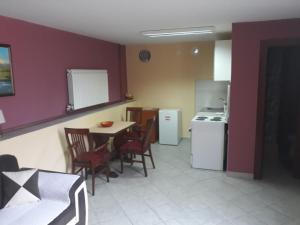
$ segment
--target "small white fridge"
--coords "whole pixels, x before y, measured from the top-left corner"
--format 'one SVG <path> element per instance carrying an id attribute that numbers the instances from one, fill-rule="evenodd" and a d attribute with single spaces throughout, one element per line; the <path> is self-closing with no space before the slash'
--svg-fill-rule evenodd
<path id="1" fill-rule="evenodd" d="M 160 109 L 159 112 L 159 144 L 172 145 L 178 145 L 181 139 L 182 135 L 182 114 L 180 109 Z"/>

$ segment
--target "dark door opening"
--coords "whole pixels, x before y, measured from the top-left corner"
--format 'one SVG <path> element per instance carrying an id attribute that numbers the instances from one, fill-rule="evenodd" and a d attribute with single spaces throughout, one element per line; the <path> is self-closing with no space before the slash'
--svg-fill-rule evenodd
<path id="1" fill-rule="evenodd" d="M 262 174 L 264 171 L 264 175 L 268 175 L 280 172 L 285 172 L 300 178 L 300 107 L 300 47 L 284 46 L 286 47 L 269 47 L 267 50 L 267 55 L 265 71 L 264 90 L 264 112 L 263 129 L 262 146 L 261 169 L 260 174 L 255 178 L 262 178 Z"/>

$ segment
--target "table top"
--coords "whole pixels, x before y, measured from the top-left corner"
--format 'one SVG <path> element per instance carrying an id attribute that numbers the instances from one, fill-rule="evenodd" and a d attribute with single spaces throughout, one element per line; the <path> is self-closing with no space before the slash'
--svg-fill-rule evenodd
<path id="1" fill-rule="evenodd" d="M 101 134 L 105 135 L 109 135 L 113 136 L 126 129 L 132 127 L 135 123 L 136 122 L 122 121 L 114 121 L 113 125 L 110 127 L 105 127 L 95 126 L 90 128 L 90 133 Z"/>

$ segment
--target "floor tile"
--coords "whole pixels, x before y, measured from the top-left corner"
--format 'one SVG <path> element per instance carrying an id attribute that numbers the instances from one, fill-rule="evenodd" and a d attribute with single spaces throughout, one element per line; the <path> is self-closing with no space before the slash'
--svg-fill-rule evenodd
<path id="1" fill-rule="evenodd" d="M 272 224 L 267 224 L 260 221 L 253 216 L 249 215 L 245 215 L 247 216 L 243 216 L 235 219 L 231 221 L 233 225 L 270 225 Z"/>
<path id="2" fill-rule="evenodd" d="M 292 219 L 269 207 L 265 207 L 265 208 L 258 211 L 253 214 L 257 219 L 265 223 L 265 224 L 280 225 L 284 225 L 289 223 L 292 222 Z"/>
<path id="3" fill-rule="evenodd" d="M 267 205 L 261 200 L 254 198 L 253 198 L 251 194 L 246 194 L 248 195 L 241 196 L 234 199 L 230 201 L 230 203 L 242 209 L 246 212 L 249 213 L 258 211 L 261 209 L 265 208 Z"/>
<path id="4" fill-rule="evenodd" d="M 169 219 L 174 219 L 181 216 L 181 212 L 180 208 L 175 205 L 171 204 L 164 204 L 158 207 L 153 209 L 159 217 L 160 218 L 164 221 L 171 220 Z"/>
<path id="5" fill-rule="evenodd" d="M 174 219 L 172 219 L 164 222 L 165 224 L 166 225 L 181 225 L 179 222 Z"/>
<path id="6" fill-rule="evenodd" d="M 246 215 L 246 212 L 239 207 L 233 204 L 232 205 L 230 201 L 224 203 L 223 204 L 217 205 L 214 208 L 216 212 L 225 218 L 229 220 L 230 220 Z"/>
<path id="7" fill-rule="evenodd" d="M 120 217 L 115 217 L 110 220 L 100 222 L 100 223 L 97 224 L 99 225 L 133 225 L 129 219 L 127 217 L 123 216 L 118 216 Z"/>
<path id="8" fill-rule="evenodd" d="M 161 219 L 152 211 L 151 210 L 147 210 L 142 213 L 133 214 L 129 215 L 128 216 L 133 225 L 155 225 L 163 223 Z"/>
<path id="9" fill-rule="evenodd" d="M 200 224 L 215 224 L 220 222 L 225 219 L 213 209 L 209 207 L 203 207 L 196 210 L 195 210 L 187 212 L 187 214 L 191 216 L 194 219 Z"/>
<path id="10" fill-rule="evenodd" d="M 128 215 L 131 215 L 141 213 L 139 214 L 146 212 L 150 210 L 150 208 L 143 199 L 135 198 L 137 199 L 132 199 L 128 201 L 124 201 L 119 203 L 124 212 Z"/>
<path id="11" fill-rule="evenodd" d="M 271 175 L 260 181 L 229 177 L 223 172 L 190 168 L 190 141 L 184 138 L 178 146 L 169 146 L 156 144 L 152 145 L 156 169 L 152 169 L 150 161 L 147 161 L 148 177 L 144 177 L 143 170 L 140 164 L 128 165 L 124 168 L 124 173 L 106 183 L 102 176 L 96 177 L 96 187 L 95 196 L 89 195 L 89 225 L 96 225 L 276 225 L 280 224 L 291 225 L 300 225 L 300 181 L 280 173 L 275 176 Z M 115 172 L 119 170 L 121 164 L 117 161 L 113 161 L 111 166 Z M 87 183 L 89 191 L 91 189 L 91 181 L 90 176 Z"/>
<path id="12" fill-rule="evenodd" d="M 278 201 L 269 205 L 270 207 L 271 208 L 278 211 L 283 214 L 288 216 L 296 220 L 300 220 L 300 201 L 296 198 L 292 200 L 286 200 Z"/>
<path id="13" fill-rule="evenodd" d="M 293 221 L 285 225 L 300 225 L 300 220 L 297 220 Z"/>

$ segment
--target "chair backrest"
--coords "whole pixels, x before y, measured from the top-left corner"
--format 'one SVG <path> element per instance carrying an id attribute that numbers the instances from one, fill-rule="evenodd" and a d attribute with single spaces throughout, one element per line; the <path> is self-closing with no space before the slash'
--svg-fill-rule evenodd
<path id="1" fill-rule="evenodd" d="M 80 128 L 65 128 L 65 134 L 68 146 L 72 159 L 72 160 L 76 159 L 76 157 L 82 153 L 86 152 L 92 149 L 92 143 L 91 136 L 89 130 L 90 129 Z"/>
<path id="2" fill-rule="evenodd" d="M 142 107 L 127 107 L 126 110 L 126 121 L 130 121 L 135 122 L 138 124 L 141 124 L 142 122 Z"/>
<path id="3" fill-rule="evenodd" d="M 146 123 L 146 127 L 144 136 L 143 137 L 143 151 L 147 151 L 151 143 L 151 135 L 154 128 L 155 123 L 156 119 L 156 117 L 155 115 L 152 119 L 148 119 Z"/>
<path id="4" fill-rule="evenodd" d="M 8 154 L 6 155 L 0 155 L 0 171 L 18 171 L 19 169 L 19 167 L 16 157 L 12 155 L 8 155 Z"/>

